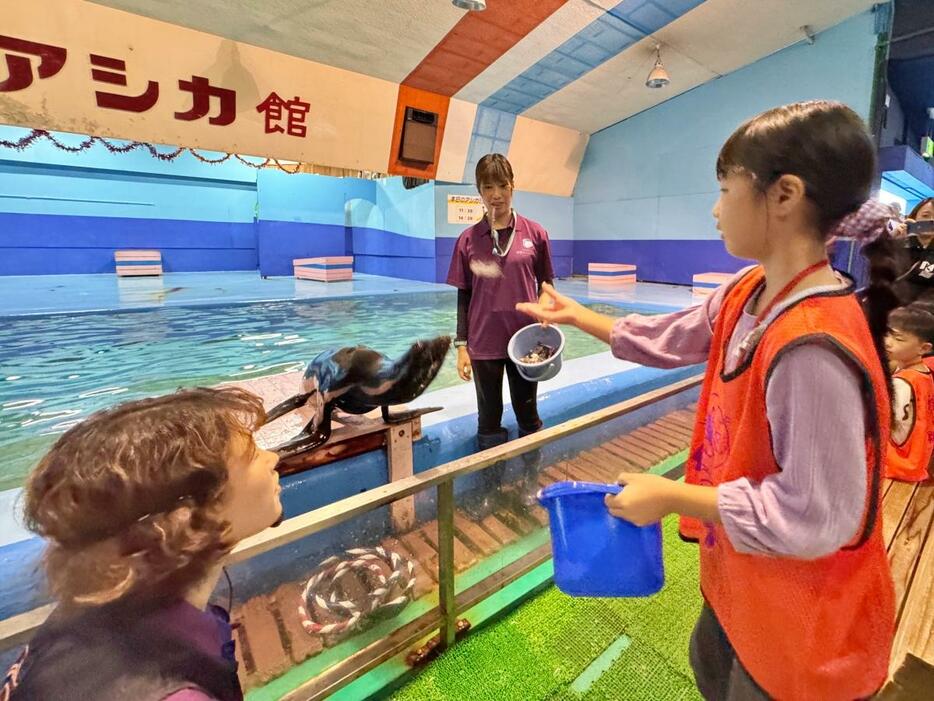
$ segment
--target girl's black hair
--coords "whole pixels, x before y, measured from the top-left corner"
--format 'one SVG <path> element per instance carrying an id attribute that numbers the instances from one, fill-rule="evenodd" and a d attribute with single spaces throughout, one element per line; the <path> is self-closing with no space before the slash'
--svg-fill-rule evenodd
<path id="1" fill-rule="evenodd" d="M 718 178 L 737 172 L 751 176 L 759 189 L 763 192 L 782 175 L 795 175 L 804 182 L 808 199 L 813 205 L 817 227 L 827 238 L 836 223 L 859 208 L 869 197 L 876 174 L 876 149 L 864 122 L 854 111 L 842 103 L 821 100 L 795 103 L 768 110 L 742 124 L 729 138 L 721 149 L 716 166 Z M 869 282 L 861 301 L 882 367 L 888 373 L 884 345 L 889 313 L 901 303 L 893 285 L 898 271 L 894 241 L 888 236 L 880 236 L 861 249 L 869 264 Z"/>

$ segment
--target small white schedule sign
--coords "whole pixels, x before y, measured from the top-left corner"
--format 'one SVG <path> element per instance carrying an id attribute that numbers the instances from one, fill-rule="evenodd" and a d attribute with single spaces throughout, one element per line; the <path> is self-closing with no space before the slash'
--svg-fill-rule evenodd
<path id="1" fill-rule="evenodd" d="M 481 219 L 484 215 L 484 209 L 481 197 L 478 195 L 458 195 L 448 194 L 448 215 L 447 219 L 448 223 L 457 224 L 473 224 Z"/>

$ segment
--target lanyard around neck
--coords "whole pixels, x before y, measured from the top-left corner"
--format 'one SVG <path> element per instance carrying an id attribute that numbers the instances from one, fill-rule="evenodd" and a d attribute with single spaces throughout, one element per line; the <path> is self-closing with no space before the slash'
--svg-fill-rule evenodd
<path id="1" fill-rule="evenodd" d="M 824 259 L 807 267 L 794 276 L 757 316 L 754 324 L 758 326 L 778 304 L 788 296 L 800 282 L 813 273 L 826 266 L 828 261 Z"/>
<path id="2" fill-rule="evenodd" d="M 788 283 L 784 287 L 755 318 L 753 327 L 738 345 L 737 351 L 740 356 L 745 356 L 751 347 L 758 342 L 765 330 L 763 323 L 778 304 L 787 298 L 798 284 L 811 274 L 819 270 L 828 264 L 828 260 L 824 259 L 807 267 L 801 271 Z"/>
<path id="3" fill-rule="evenodd" d="M 492 242 L 494 255 L 502 258 L 506 256 L 511 247 L 515 235 L 516 225 L 516 221 L 515 210 L 510 210 L 510 219 L 511 229 L 510 234 L 505 246 L 500 249 L 499 242 L 499 237 L 498 232 L 495 227 L 495 223 L 492 216 L 489 217 L 491 230 L 490 231 Z"/>

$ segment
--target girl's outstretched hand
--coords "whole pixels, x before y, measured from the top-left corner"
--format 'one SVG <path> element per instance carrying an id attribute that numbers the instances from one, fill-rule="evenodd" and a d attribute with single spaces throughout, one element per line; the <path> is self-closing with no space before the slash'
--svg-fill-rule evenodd
<path id="1" fill-rule="evenodd" d="M 540 321 L 554 323 L 576 325 L 583 315 L 585 308 L 574 300 L 557 292 L 552 285 L 545 282 L 542 286 L 542 294 L 538 303 L 527 302 L 517 304 L 516 309 Z"/>

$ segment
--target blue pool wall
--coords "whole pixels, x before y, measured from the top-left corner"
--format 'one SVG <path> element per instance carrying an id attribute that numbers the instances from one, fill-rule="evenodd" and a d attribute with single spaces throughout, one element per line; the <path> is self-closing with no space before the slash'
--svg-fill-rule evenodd
<path id="1" fill-rule="evenodd" d="M 325 557 L 348 547 L 376 542 L 388 530 L 388 509 L 381 509 L 231 568 L 236 597 L 241 600 L 300 576 Z M 545 387 L 540 395 L 540 413 L 546 425 L 553 425 L 633 397 L 701 372 L 702 365 L 672 370 L 662 370 L 639 367 L 549 392 Z M 381 450 L 334 463 L 283 479 L 282 500 L 286 517 L 292 517 L 352 495 L 386 484 L 388 472 L 385 451 Z M 0 619 L 18 614 L 49 602 L 40 565 L 43 542 L 36 537 L 0 548 Z M 423 439 L 414 445 L 414 469 L 420 472 L 475 452 L 476 416 L 472 414 L 426 427 Z M 662 414 L 696 399 L 698 390 L 690 390 L 629 415 L 548 446 L 543 451 L 546 464 L 617 433 L 647 422 Z M 430 520 L 434 513 L 434 489 L 416 498 L 419 519 Z M 457 480 L 456 491 L 460 498 L 477 487 L 477 475 Z M 516 437 L 516 421 L 511 409 L 507 408 L 503 421 L 512 437 Z"/>
<path id="2" fill-rule="evenodd" d="M 255 169 L 233 159 L 217 165 L 204 164 L 187 152 L 174 161 L 162 162 L 141 151 L 113 155 L 100 142 L 78 154 L 63 152 L 42 140 L 23 151 L 0 150 L 0 275 L 114 273 L 113 252 L 123 248 L 160 249 L 165 272 L 256 270 L 263 276 L 291 276 L 294 258 L 353 255 L 357 272 L 431 282 L 438 279 L 436 228 L 439 218 L 446 222 L 448 189 L 431 182 L 408 190 L 399 176 L 374 180 L 287 173 L 271 168 Z M 517 192 L 516 201 L 526 215 L 554 227 L 560 275 L 571 274 L 572 198 Z M 23 128 L 0 126 L 0 139 L 16 140 L 29 132 Z M 77 145 L 84 137 L 67 134 L 55 134 L 66 145 Z M 442 243 L 440 250 L 447 255 L 443 267 L 445 276 L 451 251 Z M 223 154 L 204 152 L 205 158 L 218 158 Z M 457 190 L 476 194 L 475 189 L 461 187 Z"/>

